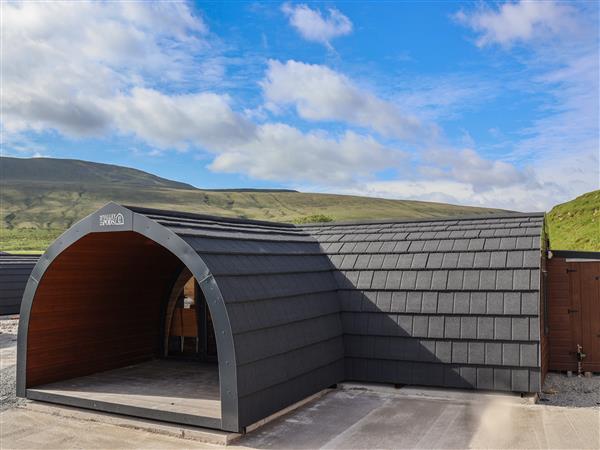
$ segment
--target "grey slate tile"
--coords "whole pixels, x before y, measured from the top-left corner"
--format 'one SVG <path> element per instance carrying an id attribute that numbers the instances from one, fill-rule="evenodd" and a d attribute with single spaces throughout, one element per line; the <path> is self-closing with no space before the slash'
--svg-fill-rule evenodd
<path id="1" fill-rule="evenodd" d="M 525 290 L 529 289 L 530 283 L 530 271 L 526 269 L 519 270 L 514 270 L 513 275 L 513 289 L 518 290 Z"/>
<path id="2" fill-rule="evenodd" d="M 439 253 L 430 253 L 428 258 L 426 267 L 429 269 L 438 269 L 442 267 L 443 254 Z"/>
<path id="3" fill-rule="evenodd" d="M 445 239 L 447 240 L 443 240 L 439 241 L 439 244 L 437 250 L 439 252 L 447 252 L 451 251 L 454 245 L 454 240 L 450 239 Z M 443 265 L 441 266 L 443 267 L 448 268 Z"/>
<path id="4" fill-rule="evenodd" d="M 529 388 L 529 371 L 525 369 L 511 369 L 511 390 L 517 392 L 528 392 Z"/>
<path id="5" fill-rule="evenodd" d="M 485 342 L 485 364 L 490 365 L 502 365 L 502 344 L 494 342 Z"/>
<path id="6" fill-rule="evenodd" d="M 429 316 L 429 323 L 428 338 L 444 338 L 444 316 Z"/>
<path id="7" fill-rule="evenodd" d="M 391 310 L 392 293 L 383 291 L 384 292 L 378 292 L 377 295 L 377 306 L 380 311 L 385 312 L 390 312 Z"/>
<path id="8" fill-rule="evenodd" d="M 444 270 L 435 270 L 432 275 L 431 288 L 433 290 L 445 290 L 447 285 L 448 271 Z"/>
<path id="9" fill-rule="evenodd" d="M 519 366 L 520 353 L 519 344 L 517 343 L 503 343 L 502 346 L 503 357 L 502 358 L 503 365 L 514 366 Z"/>
<path id="10" fill-rule="evenodd" d="M 409 251 L 412 252 L 418 252 L 422 251 L 425 243 L 425 241 L 412 241 L 409 246 Z"/>
<path id="11" fill-rule="evenodd" d="M 447 269 L 453 269 L 457 267 L 458 261 L 458 254 L 456 253 L 447 253 L 443 255 L 442 268 Z"/>
<path id="12" fill-rule="evenodd" d="M 340 265 L 341 270 L 346 270 L 354 268 L 358 255 L 352 254 L 345 254 Z"/>
<path id="13" fill-rule="evenodd" d="M 431 287 L 432 272 L 430 271 L 418 271 L 417 276 L 415 288 L 418 289 L 425 290 L 429 290 Z"/>
<path id="14" fill-rule="evenodd" d="M 494 368 L 494 390 L 509 391 L 511 390 L 511 370 L 503 368 Z"/>
<path id="15" fill-rule="evenodd" d="M 464 275 L 462 289 L 469 290 L 477 290 L 479 287 L 479 282 L 480 274 L 479 270 L 465 270 Z"/>
<path id="16" fill-rule="evenodd" d="M 413 336 L 418 337 L 427 337 L 429 317 L 427 316 L 413 316 Z"/>
<path id="17" fill-rule="evenodd" d="M 401 335 L 408 336 L 413 336 L 413 316 L 409 315 L 397 315 L 397 322 L 398 326 Z"/>
<path id="18" fill-rule="evenodd" d="M 485 346 L 483 342 L 468 342 L 468 364 L 484 364 L 485 356 Z"/>
<path id="19" fill-rule="evenodd" d="M 507 252 L 507 257 L 506 266 L 510 268 L 522 268 L 523 266 L 523 251 L 511 251 Z"/>
<path id="20" fill-rule="evenodd" d="M 452 248 L 453 251 L 457 252 L 464 251 L 468 250 L 468 246 L 470 241 L 469 239 L 455 239 Z"/>
<path id="21" fill-rule="evenodd" d="M 503 314 L 503 294 L 500 292 L 487 292 L 487 314 Z"/>
<path id="22" fill-rule="evenodd" d="M 473 251 L 479 251 L 483 250 L 485 239 L 479 238 L 475 239 L 470 239 L 468 246 L 468 250 Z M 475 234 L 479 234 L 478 232 Z"/>
<path id="23" fill-rule="evenodd" d="M 526 343 L 524 344 L 520 344 L 520 365 L 530 367 L 538 367 L 538 343 Z"/>
<path id="24" fill-rule="evenodd" d="M 447 341 L 436 341 L 435 351 L 435 355 L 438 361 L 445 363 L 451 363 L 452 359 L 452 343 Z"/>
<path id="25" fill-rule="evenodd" d="M 446 316 L 445 319 L 445 328 L 444 337 L 447 339 L 453 339 L 460 338 L 460 317 Z"/>
<path id="26" fill-rule="evenodd" d="M 529 319 L 520 317 L 514 317 L 510 320 L 512 320 L 512 340 L 520 340 L 524 341 L 529 339 Z"/>
<path id="27" fill-rule="evenodd" d="M 504 314 L 509 315 L 516 315 L 520 314 L 521 305 L 520 304 L 520 293 L 516 292 L 506 292 L 502 295 L 504 295 Z"/>
<path id="28" fill-rule="evenodd" d="M 454 306 L 453 310 L 454 314 L 468 314 L 470 306 L 470 297 L 469 293 L 465 292 L 455 292 L 454 295 Z"/>
<path id="29" fill-rule="evenodd" d="M 461 378 L 465 383 L 465 387 L 476 388 L 477 386 L 477 369 L 474 367 L 460 367 L 459 369 Z"/>
<path id="30" fill-rule="evenodd" d="M 477 335 L 477 317 L 467 316 L 461 316 L 461 338 L 466 339 L 476 339 Z"/>
<path id="31" fill-rule="evenodd" d="M 490 261 L 491 253 L 489 252 L 479 252 L 475 253 L 475 259 L 473 262 L 473 267 L 484 269 L 486 269 L 491 266 L 490 265 Z"/>
<path id="32" fill-rule="evenodd" d="M 494 335 L 495 339 L 500 340 L 511 340 L 511 319 L 508 317 L 494 317 Z"/>
<path id="33" fill-rule="evenodd" d="M 539 292 L 526 292 L 521 294 L 521 314 L 532 315 L 537 315 L 539 312 Z"/>
<path id="34" fill-rule="evenodd" d="M 485 367 L 477 367 L 477 389 L 483 389 L 490 390 L 494 389 L 494 369 Z"/>
<path id="35" fill-rule="evenodd" d="M 468 361 L 468 343 L 464 342 L 454 341 L 452 343 L 452 364 L 466 364 Z"/>
<path id="36" fill-rule="evenodd" d="M 481 317 L 477 317 L 477 339 L 494 339 L 494 319 L 491 317 L 483 317 L 479 316 Z"/>
<path id="37" fill-rule="evenodd" d="M 399 255 L 393 254 L 387 254 L 385 256 L 381 267 L 385 269 L 394 269 L 396 266 L 397 262 L 399 258 Z"/>
<path id="38" fill-rule="evenodd" d="M 540 251 L 536 250 L 528 250 L 530 251 L 525 251 L 524 254 L 523 267 L 530 268 L 537 268 L 540 266 L 540 262 L 541 258 Z"/>
<path id="39" fill-rule="evenodd" d="M 469 252 L 467 253 L 461 253 L 457 254 L 459 255 L 457 266 L 459 268 L 469 269 L 473 268 L 474 263 L 475 253 Z"/>
<path id="40" fill-rule="evenodd" d="M 541 382 L 540 371 L 538 370 L 529 370 L 529 391 L 532 392 L 539 392 L 541 389 Z"/>
<path id="41" fill-rule="evenodd" d="M 413 256 L 412 254 L 400 254 L 397 263 L 396 268 L 401 269 L 408 269 L 411 267 Z"/>
<path id="42" fill-rule="evenodd" d="M 357 288 L 360 289 L 367 289 L 371 287 L 371 283 L 373 276 L 373 271 L 360 271 L 359 276 L 357 284 Z"/>
<path id="43" fill-rule="evenodd" d="M 452 270 L 448 272 L 447 289 L 450 290 L 458 290 L 456 291 L 462 290 L 463 276 L 463 270 Z"/>
<path id="44" fill-rule="evenodd" d="M 516 238 L 514 237 L 505 237 L 500 239 L 500 249 L 507 250 L 511 250 L 517 248 L 516 245 Z"/>
<path id="45" fill-rule="evenodd" d="M 424 245 L 423 250 L 423 251 L 428 252 L 436 252 L 438 249 L 440 241 L 434 240 L 427 240 Z"/>
<path id="46" fill-rule="evenodd" d="M 481 270 L 480 273 L 479 289 L 484 290 L 494 290 L 496 281 L 496 271 L 492 270 Z"/>
<path id="47" fill-rule="evenodd" d="M 437 311 L 437 304 L 438 292 L 424 292 L 422 299 L 422 306 L 421 313 L 435 314 Z"/>
<path id="48" fill-rule="evenodd" d="M 496 290 L 505 290 L 509 291 L 513 289 L 513 270 L 498 270 L 496 277 Z"/>
<path id="49" fill-rule="evenodd" d="M 506 268 L 507 252 L 503 251 L 502 251 L 493 251 L 495 252 L 490 252 L 490 268 Z"/>
<path id="50" fill-rule="evenodd" d="M 530 340 L 533 341 L 539 341 L 540 337 L 540 322 L 538 317 L 532 317 L 529 319 L 530 323 L 529 327 L 530 333 Z"/>
<path id="51" fill-rule="evenodd" d="M 412 269 L 422 269 L 426 267 L 426 265 L 428 254 L 426 253 L 418 253 L 413 255 L 413 258 L 411 266 Z"/>
<path id="52" fill-rule="evenodd" d="M 359 270 L 363 270 L 368 268 L 369 261 L 372 255 L 368 254 L 360 254 L 358 256 L 354 266 L 354 269 Z"/>
<path id="53" fill-rule="evenodd" d="M 449 292 L 440 292 L 438 296 L 438 307 L 437 312 L 440 314 L 448 314 L 453 312 L 454 304 L 454 297 L 453 293 Z M 435 273 L 434 275 L 434 281 L 435 279 Z"/>
<path id="54" fill-rule="evenodd" d="M 539 290 L 540 288 L 540 271 L 536 269 L 530 271 L 530 284 L 529 288 L 533 290 Z"/>
<path id="55" fill-rule="evenodd" d="M 385 289 L 388 272 L 386 271 L 375 271 L 372 278 L 371 287 L 373 289 Z"/>
<path id="56" fill-rule="evenodd" d="M 402 272 L 398 271 L 389 271 L 388 274 L 386 281 L 385 289 L 389 289 L 398 290 L 400 287 L 401 278 Z"/>
<path id="57" fill-rule="evenodd" d="M 500 238 L 487 238 L 485 239 L 484 248 L 486 250 L 496 250 L 500 249 Z"/>
<path id="58" fill-rule="evenodd" d="M 407 293 L 405 292 L 395 291 L 392 292 L 392 296 L 391 311 L 396 312 L 406 312 L 406 305 Z M 388 279 L 389 282 L 389 276 Z"/>
<path id="59" fill-rule="evenodd" d="M 406 312 L 418 313 L 421 312 L 421 308 L 422 294 L 421 292 L 408 292 L 407 295 L 406 308 Z"/>
<path id="60" fill-rule="evenodd" d="M 373 254 L 375 255 L 371 255 L 371 257 L 368 263 L 368 268 L 371 269 L 377 270 L 382 268 L 384 257 L 384 255 L 380 254 Z"/>
<path id="61" fill-rule="evenodd" d="M 416 278 L 416 276 L 417 272 L 412 271 L 402 272 L 402 277 L 400 287 L 400 289 L 405 290 L 411 290 L 415 288 Z"/>

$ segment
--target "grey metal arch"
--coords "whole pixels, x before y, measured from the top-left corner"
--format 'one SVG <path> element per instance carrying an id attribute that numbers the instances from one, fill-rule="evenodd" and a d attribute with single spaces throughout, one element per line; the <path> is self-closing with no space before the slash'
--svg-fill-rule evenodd
<path id="1" fill-rule="evenodd" d="M 170 230 L 141 214 L 136 213 L 115 203 L 111 202 L 75 224 L 55 241 L 40 258 L 30 276 L 25 289 L 21 306 L 18 333 L 17 362 L 17 395 L 25 398 L 27 393 L 26 382 L 27 340 L 30 315 L 37 288 L 45 272 L 59 255 L 77 241 L 88 234 L 98 232 L 133 231 L 150 239 L 173 253 L 190 271 L 196 279 L 206 299 L 214 323 L 218 357 L 221 405 L 221 428 L 230 431 L 240 432 L 238 408 L 237 369 L 235 350 L 232 331 L 226 307 L 218 285 L 207 266 L 199 255 L 187 242 Z M 101 216 L 114 218 L 113 214 L 122 214 L 122 217 L 110 224 L 110 220 L 102 222 Z"/>

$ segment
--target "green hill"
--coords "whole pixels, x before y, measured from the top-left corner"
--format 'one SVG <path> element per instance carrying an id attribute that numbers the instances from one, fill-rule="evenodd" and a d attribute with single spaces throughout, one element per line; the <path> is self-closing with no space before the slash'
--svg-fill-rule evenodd
<path id="1" fill-rule="evenodd" d="M 568 202 L 556 206 L 547 214 L 547 222 L 551 248 L 557 250 L 575 250 L 600 251 L 600 190 L 596 190 L 580 196 Z"/>
<path id="2" fill-rule="evenodd" d="M 2 217 L 2 234 L 0 238 L 0 249 L 6 251 L 41 251 L 59 234 L 80 219 L 109 201 L 118 203 L 219 215 L 304 223 L 314 221 L 404 218 L 426 218 L 496 213 L 500 210 L 435 203 L 328 194 L 303 193 L 287 190 L 236 189 L 230 190 L 204 190 L 158 177 L 139 170 L 110 165 L 74 160 L 43 158 L 28 159 L 0 158 Z"/>

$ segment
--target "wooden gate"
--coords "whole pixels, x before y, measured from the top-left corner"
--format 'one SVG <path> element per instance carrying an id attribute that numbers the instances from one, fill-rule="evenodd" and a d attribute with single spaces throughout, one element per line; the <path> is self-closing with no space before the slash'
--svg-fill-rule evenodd
<path id="1" fill-rule="evenodd" d="M 564 252 L 552 252 L 556 255 L 548 263 L 548 306 L 550 359 L 549 370 L 577 370 L 577 346 L 580 345 L 585 356 L 582 360 L 582 371 L 600 372 L 600 253 Z"/>

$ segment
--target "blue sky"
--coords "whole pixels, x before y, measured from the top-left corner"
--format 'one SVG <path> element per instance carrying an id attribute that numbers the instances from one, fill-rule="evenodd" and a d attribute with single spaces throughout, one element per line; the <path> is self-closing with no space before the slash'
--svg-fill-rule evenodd
<path id="1" fill-rule="evenodd" d="M 173 3 L 117 2 L 39 3 L 3 2 L 3 61 L 2 154 L 21 157 L 44 156 L 80 159 L 126 165 L 205 188 L 246 187 L 276 187 L 531 210 L 542 210 L 599 186 L 599 120 L 598 7 L 596 2 L 319 2 L 301 3 L 219 2 Z"/>

